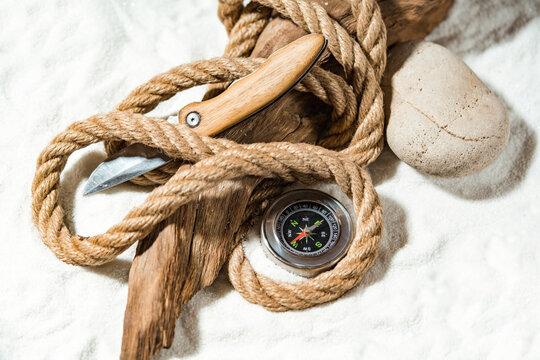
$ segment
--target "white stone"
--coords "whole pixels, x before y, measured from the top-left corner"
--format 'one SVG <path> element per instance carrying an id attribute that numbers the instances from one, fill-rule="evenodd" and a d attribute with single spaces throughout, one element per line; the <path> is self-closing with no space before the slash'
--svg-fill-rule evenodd
<path id="1" fill-rule="evenodd" d="M 480 170 L 492 163 L 500 154 L 508 141 L 509 131 L 509 123 L 505 108 L 498 98 L 492 93 L 463 61 L 447 49 L 439 45 L 424 41 L 412 41 L 395 46 L 389 53 L 387 69 L 383 83 L 387 124 L 386 134 L 389 146 L 400 159 L 416 169 L 429 174 L 447 177 L 458 177 L 468 175 Z"/>

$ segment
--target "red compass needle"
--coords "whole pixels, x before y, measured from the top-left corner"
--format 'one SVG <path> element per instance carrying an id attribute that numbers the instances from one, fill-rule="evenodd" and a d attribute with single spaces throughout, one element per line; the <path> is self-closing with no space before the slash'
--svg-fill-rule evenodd
<path id="1" fill-rule="evenodd" d="M 309 235 L 308 234 L 304 229 L 293 241 L 291 241 L 291 245 L 292 244 L 298 240 L 304 237 L 305 236 Z"/>

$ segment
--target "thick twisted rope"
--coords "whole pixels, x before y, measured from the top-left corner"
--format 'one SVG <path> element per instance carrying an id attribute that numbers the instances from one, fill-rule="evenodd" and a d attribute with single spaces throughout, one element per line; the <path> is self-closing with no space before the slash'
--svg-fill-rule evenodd
<path id="1" fill-rule="evenodd" d="M 135 242 L 147 236 L 155 226 L 184 204 L 195 200 L 200 192 L 225 180 L 251 176 L 288 182 L 297 181 L 308 183 L 319 181 L 335 182 L 353 200 L 356 216 L 356 234 L 351 247 L 345 258 L 333 269 L 300 284 L 289 284 L 277 282 L 255 273 L 244 256 L 241 244 L 234 250 L 229 262 L 229 276 L 234 286 L 247 300 L 276 311 L 304 308 L 335 299 L 357 284 L 375 260 L 382 231 L 382 212 L 379 200 L 368 175 L 362 168 L 377 157 L 382 147 L 383 121 L 382 94 L 379 84 L 385 64 L 386 32 L 375 0 L 353 3 L 351 8 L 358 21 L 356 34 L 349 34 L 317 4 L 299 0 L 260 0 L 245 7 L 237 0 L 220 0 L 219 15 L 231 37 L 225 57 L 182 65 L 155 77 L 135 90 L 110 114 L 96 115 L 73 124 L 54 138 L 39 156 L 32 188 L 33 218 L 45 244 L 64 262 L 80 265 L 98 265 L 112 260 Z M 314 93 L 317 97 L 334 107 L 331 127 L 319 146 L 301 144 L 279 143 L 240 145 L 231 141 L 200 136 L 184 125 L 175 125 L 142 115 L 180 91 L 197 85 L 227 83 L 246 75 L 258 67 L 262 59 L 248 59 L 235 56 L 248 56 L 257 38 L 269 19 L 271 8 L 307 31 L 321 33 L 327 38 L 330 52 L 343 67 L 345 78 L 319 68 L 314 68 L 297 89 Z M 139 178 L 136 182 L 163 184 L 152 191 L 144 202 L 130 211 L 123 220 L 102 234 L 85 237 L 71 233 L 64 221 L 64 209 L 59 202 L 60 176 L 69 156 L 75 151 L 100 141 L 105 141 L 107 150 L 112 153 L 127 143 L 141 143 L 161 150 L 171 157 L 192 163 L 178 168 L 178 162 Z M 252 195 L 237 237 L 241 239 L 247 230 L 253 215 L 260 211 L 265 199 L 278 193 L 277 181 L 269 180 L 262 183 Z M 350 145 L 339 152 L 324 148 L 343 148 L 346 144 Z"/>
<path id="2" fill-rule="evenodd" d="M 353 38 L 338 22 L 332 19 L 320 5 L 302 0 L 262 0 L 252 3 L 245 7 L 239 7 L 240 0 L 224 0 L 220 5 L 218 14 L 232 14 L 235 8 L 240 13 L 232 15 L 231 19 L 239 19 L 232 26 L 230 33 L 230 40 L 225 52 L 224 57 L 245 56 L 249 55 L 268 20 L 270 7 L 274 9 L 307 32 L 323 34 L 328 41 L 328 47 L 332 55 L 344 68 L 347 80 L 352 86 L 346 85 L 343 78 L 341 84 L 330 84 L 323 80 L 325 88 L 335 93 L 342 92 L 341 98 L 345 100 L 349 107 L 356 104 L 356 99 L 360 99 L 357 110 L 348 109 L 347 116 L 334 112 L 331 125 L 324 138 L 320 140 L 319 145 L 333 149 L 341 149 L 349 143 L 349 147 L 343 150 L 363 167 L 377 158 L 383 146 L 384 115 L 382 101 L 382 91 L 379 85 L 386 62 L 386 31 L 376 0 L 351 1 L 351 10 L 357 18 L 357 38 Z M 160 102 L 168 99 L 178 92 L 177 88 L 170 86 L 169 74 L 165 73 L 152 79 L 146 84 L 136 89 L 116 109 L 142 113 L 152 110 Z M 179 163 L 167 165 L 132 181 L 141 185 L 162 184 L 178 169 Z M 106 142 L 106 149 L 109 155 L 118 151 L 123 144 Z M 225 76 L 229 68 L 223 67 L 221 71 L 213 72 L 216 77 Z M 331 103 L 335 110 L 344 102 L 335 101 Z M 146 102 L 146 108 L 136 106 L 136 101 Z M 215 95 L 224 88 L 211 89 L 210 94 Z M 217 81 L 226 84 L 231 81 Z"/>

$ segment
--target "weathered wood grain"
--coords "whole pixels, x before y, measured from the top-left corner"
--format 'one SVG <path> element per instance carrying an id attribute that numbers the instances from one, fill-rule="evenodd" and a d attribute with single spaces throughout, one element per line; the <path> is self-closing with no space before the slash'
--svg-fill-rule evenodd
<path id="1" fill-rule="evenodd" d="M 124 331 L 121 359 L 148 359 L 163 347 L 171 347 L 174 336 L 175 323 L 183 305 L 199 290 L 213 283 L 234 245 L 234 235 L 238 228 L 251 193 L 261 179 L 255 178 L 245 178 L 241 180 L 223 182 L 217 189 L 210 189 L 199 197 L 198 201 L 184 206 L 164 222 L 149 236 L 139 243 L 129 276 L 129 290 L 124 322 Z M 319 102 L 312 96 L 295 91 L 259 114 L 225 132 L 222 136 L 241 142 L 276 141 L 315 142 L 327 119 L 326 114 L 329 110 L 327 106 Z M 292 111 L 291 116 L 282 117 L 283 110 Z"/>

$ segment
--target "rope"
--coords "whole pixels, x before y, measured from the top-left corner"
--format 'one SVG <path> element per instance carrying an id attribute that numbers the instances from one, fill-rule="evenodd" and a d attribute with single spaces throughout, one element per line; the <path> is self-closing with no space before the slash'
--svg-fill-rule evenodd
<path id="1" fill-rule="evenodd" d="M 376 0 L 367 0 L 351 3 L 352 13 L 358 20 L 355 34 L 349 33 L 318 4 L 300 0 L 258 0 L 244 7 L 241 0 L 220 0 L 218 14 L 230 37 L 224 57 L 181 65 L 155 77 L 135 90 L 110 113 L 91 117 L 74 123 L 54 138 L 43 150 L 38 159 L 32 189 L 33 219 L 44 242 L 61 261 L 77 265 L 98 265 L 111 261 L 135 242 L 147 236 L 155 226 L 168 217 L 181 206 L 196 199 L 201 192 L 226 180 L 255 176 L 265 179 L 252 194 L 236 239 L 238 244 L 231 254 L 228 266 L 231 283 L 249 301 L 274 311 L 305 308 L 335 299 L 359 283 L 375 260 L 382 233 L 382 211 L 379 199 L 368 175 L 363 168 L 378 156 L 382 148 L 384 118 L 380 82 L 386 60 L 386 32 Z M 327 135 L 317 145 L 281 143 L 262 143 L 243 145 L 224 139 L 216 139 L 199 135 L 183 124 L 176 125 L 142 115 L 180 91 L 202 84 L 215 84 L 209 92 L 219 93 L 226 84 L 253 72 L 264 59 L 248 59 L 258 37 L 270 19 L 273 10 L 308 32 L 321 33 L 327 38 L 329 51 L 344 69 L 342 77 L 316 66 L 296 89 L 311 92 L 334 108 Z M 356 233 L 347 255 L 332 269 L 299 284 L 277 282 L 255 273 L 245 256 L 241 242 L 256 215 L 262 211 L 269 198 L 278 194 L 283 183 L 297 181 L 308 184 L 319 181 L 334 182 L 352 199 L 356 216 Z M 123 220 L 102 234 L 86 237 L 71 233 L 64 221 L 65 213 L 60 202 L 60 176 L 70 155 L 75 151 L 104 140 L 108 152 L 112 154 L 128 143 L 141 143 L 161 150 L 169 156 L 187 162 L 181 166 L 176 162 L 133 180 L 139 184 L 162 184 L 152 191 L 141 205 L 132 209 Z"/>

